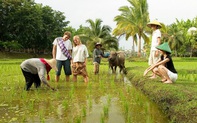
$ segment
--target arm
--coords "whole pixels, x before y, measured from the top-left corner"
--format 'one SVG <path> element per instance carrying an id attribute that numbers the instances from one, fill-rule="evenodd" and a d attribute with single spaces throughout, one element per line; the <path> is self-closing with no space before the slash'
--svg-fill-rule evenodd
<path id="1" fill-rule="evenodd" d="M 93 54 L 94 58 L 98 58 L 102 56 L 97 54 L 99 54 L 99 50 L 98 49 L 94 49 Z"/>
<path id="2" fill-rule="evenodd" d="M 157 37 L 157 44 L 158 42 L 157 46 L 159 46 L 161 43 L 161 38 L 159 37 Z M 156 50 L 155 55 L 155 57 L 159 56 L 159 50 Z"/>
<path id="3" fill-rule="evenodd" d="M 84 63 L 86 66 L 87 62 L 87 58 L 86 57 Z"/>
<path id="4" fill-rule="evenodd" d="M 69 53 L 71 57 L 70 61 L 72 58 L 72 50 L 68 50 Z"/>
<path id="5" fill-rule="evenodd" d="M 67 48 L 70 55 L 72 58 L 72 44 L 70 40 L 69 41 L 70 45 L 67 47 L 69 48 Z"/>
<path id="6" fill-rule="evenodd" d="M 154 69 L 154 68 L 160 66 L 158 65 L 163 65 L 169 61 L 169 58 L 167 58 L 163 60 L 160 60 L 155 64 L 147 68 L 144 72 L 143 76 L 144 76 L 150 71 Z"/>
<path id="7" fill-rule="evenodd" d="M 48 83 L 46 78 L 45 77 L 45 69 L 43 68 L 44 69 L 40 69 L 38 72 L 39 77 L 42 83 L 43 82 L 45 85 L 48 85 L 46 86 L 53 90 L 55 89 L 48 84 L 50 83 Z"/>
<path id="8" fill-rule="evenodd" d="M 84 63 L 86 66 L 87 60 L 87 59 L 89 56 L 88 51 L 86 46 L 85 49 L 85 54 L 84 58 L 85 57 Z"/>
<path id="9" fill-rule="evenodd" d="M 72 50 L 68 50 L 69 53 L 72 57 Z"/>
<path id="10" fill-rule="evenodd" d="M 53 45 L 52 55 L 54 59 L 56 59 L 56 55 L 57 45 Z"/>
<path id="11" fill-rule="evenodd" d="M 47 83 L 49 82 L 46 83 L 47 87 L 48 87 L 53 90 L 56 90 Z"/>
<path id="12" fill-rule="evenodd" d="M 93 58 L 94 58 L 98 57 L 96 55 L 96 49 L 94 49 L 93 52 Z"/>
<path id="13" fill-rule="evenodd" d="M 161 43 L 161 38 L 159 37 L 157 37 L 158 45 L 158 47 Z"/>

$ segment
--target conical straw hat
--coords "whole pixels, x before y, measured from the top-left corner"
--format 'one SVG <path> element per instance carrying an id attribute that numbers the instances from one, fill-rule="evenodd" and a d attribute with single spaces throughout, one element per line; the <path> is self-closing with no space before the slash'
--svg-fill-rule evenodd
<path id="1" fill-rule="evenodd" d="M 58 71 L 57 67 L 56 66 L 56 59 L 51 59 L 49 60 L 45 59 L 45 60 L 51 67 L 53 69 L 56 71 Z"/>
<path id="2" fill-rule="evenodd" d="M 164 43 L 156 47 L 158 49 L 166 52 L 171 53 L 171 50 L 168 44 L 168 42 L 164 42 Z"/>
<path id="3" fill-rule="evenodd" d="M 160 23 L 156 20 L 153 21 L 148 23 L 147 26 L 151 28 L 151 25 L 157 25 L 159 29 L 162 27 Z"/>

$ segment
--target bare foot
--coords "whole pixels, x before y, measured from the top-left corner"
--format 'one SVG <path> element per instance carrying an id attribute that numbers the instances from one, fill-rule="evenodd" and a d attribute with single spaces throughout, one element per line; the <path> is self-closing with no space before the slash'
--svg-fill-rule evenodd
<path id="1" fill-rule="evenodd" d="M 85 77 L 84 80 L 85 83 L 87 83 L 89 78 L 87 77 Z"/>
<path id="2" fill-rule="evenodd" d="M 152 76 L 148 78 L 153 79 L 158 78 L 155 76 Z"/>
<path id="3" fill-rule="evenodd" d="M 150 76 L 149 74 L 148 77 L 150 77 L 154 76 L 153 72 Z"/>
<path id="4" fill-rule="evenodd" d="M 166 79 L 162 79 L 161 82 L 166 82 L 168 80 Z"/>
<path id="5" fill-rule="evenodd" d="M 163 82 L 166 84 L 172 84 L 172 81 L 166 80 L 168 81 Z"/>

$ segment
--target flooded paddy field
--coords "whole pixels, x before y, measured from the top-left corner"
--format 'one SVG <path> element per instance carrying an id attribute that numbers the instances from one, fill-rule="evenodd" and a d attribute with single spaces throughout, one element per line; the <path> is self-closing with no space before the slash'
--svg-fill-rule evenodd
<path id="1" fill-rule="evenodd" d="M 89 77 L 89 83 L 84 83 L 82 77 L 78 77 L 78 82 L 65 82 L 63 74 L 61 77 L 61 81 L 57 83 L 54 80 L 55 71 L 51 71 L 50 75 L 51 77 L 50 85 L 56 88 L 56 91 L 49 90 L 48 88 L 43 85 L 40 89 L 35 89 L 33 85 L 30 91 L 24 91 L 23 88 L 25 83 L 19 66 L 20 62 L 5 62 L 4 64 L 0 63 L 1 72 L 0 79 L 0 122 L 12 122 L 19 123 L 23 122 L 32 123 L 38 122 L 47 123 L 146 123 L 164 123 L 168 122 L 168 120 L 163 113 L 159 110 L 157 106 L 146 97 L 142 93 L 136 89 L 131 84 L 123 74 L 111 74 L 108 69 L 108 65 L 102 65 L 100 68 L 100 74 L 95 76 L 92 72 L 93 65 L 88 65 Z"/>

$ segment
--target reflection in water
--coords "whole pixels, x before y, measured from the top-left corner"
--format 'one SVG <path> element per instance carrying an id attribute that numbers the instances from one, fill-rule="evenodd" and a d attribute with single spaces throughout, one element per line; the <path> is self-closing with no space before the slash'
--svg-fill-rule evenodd
<path id="1" fill-rule="evenodd" d="M 128 79 L 124 75 L 120 74 L 109 74 L 107 71 L 106 73 L 101 71 L 100 75 L 96 75 L 90 74 L 90 83 L 84 83 L 82 76 L 77 83 L 60 81 L 59 83 L 52 82 L 51 84 L 57 88 L 57 91 L 54 92 L 44 88 L 40 88 L 39 90 L 33 90 L 28 92 L 24 91 L 16 91 L 16 96 L 8 99 L 4 97 L 0 105 L 0 122 L 25 122 L 32 123 L 36 122 L 57 123 L 95 123 L 124 123 L 128 122 L 135 123 L 156 123 L 154 122 L 164 123 L 168 122 L 164 115 L 160 111 L 155 104 L 150 101 L 140 92 L 133 87 Z"/>

